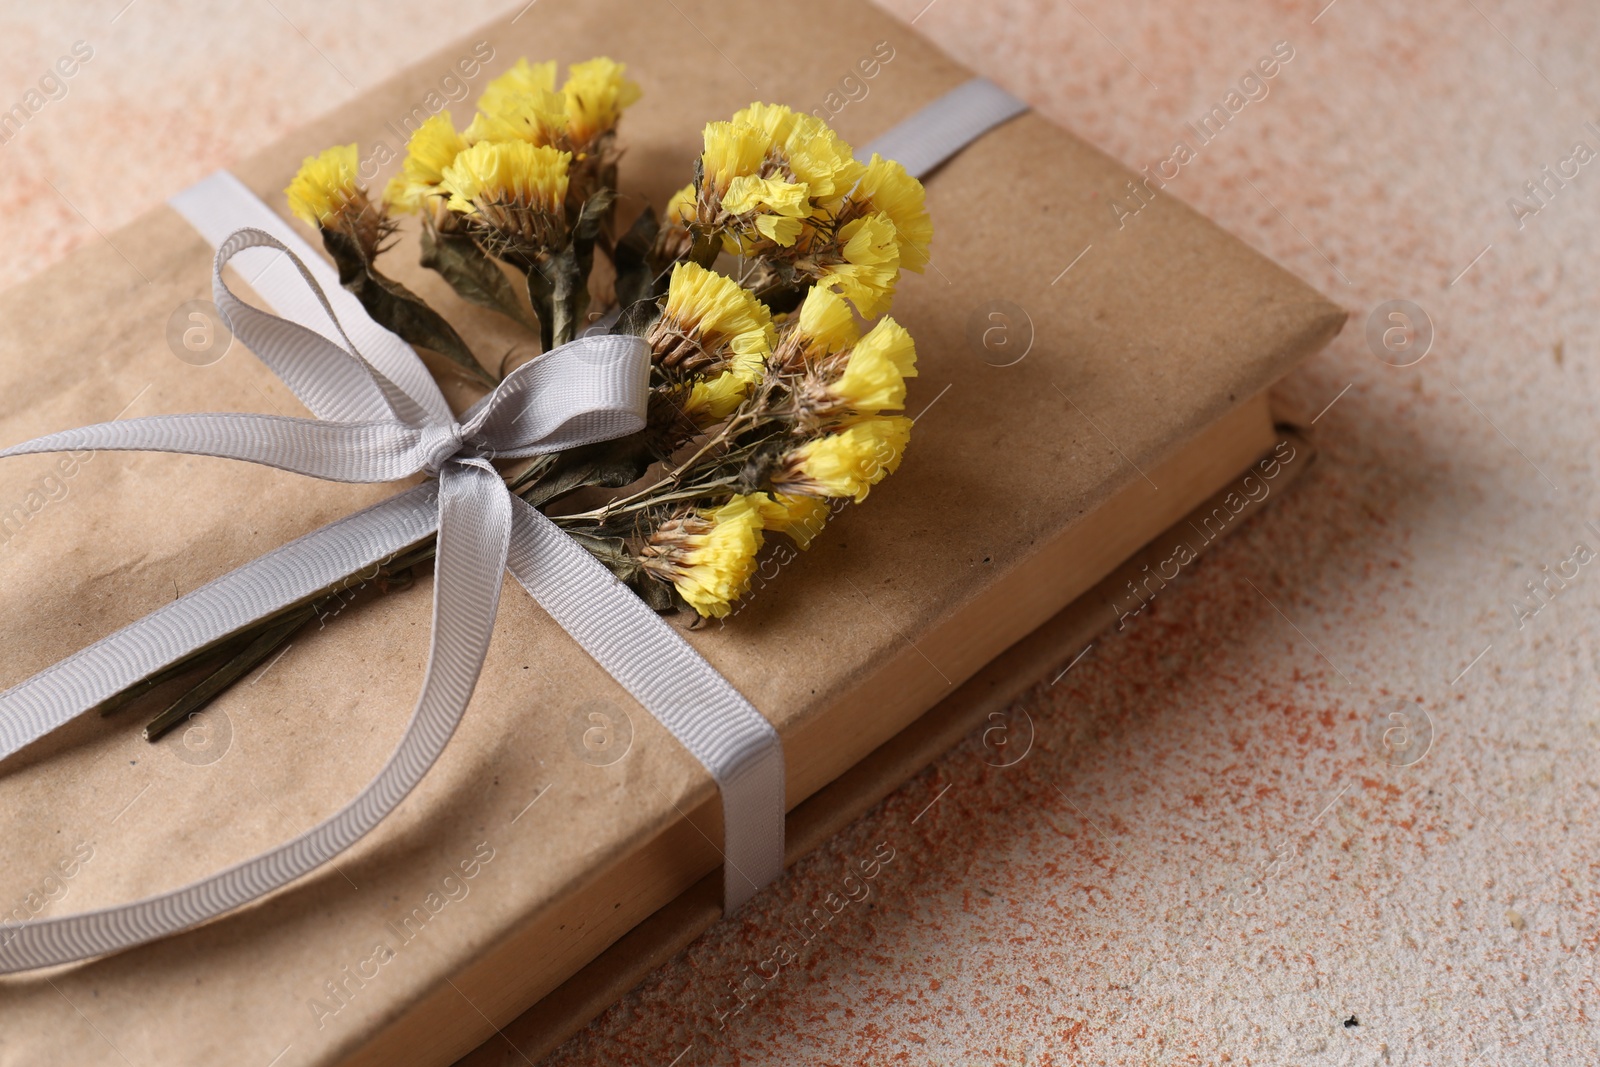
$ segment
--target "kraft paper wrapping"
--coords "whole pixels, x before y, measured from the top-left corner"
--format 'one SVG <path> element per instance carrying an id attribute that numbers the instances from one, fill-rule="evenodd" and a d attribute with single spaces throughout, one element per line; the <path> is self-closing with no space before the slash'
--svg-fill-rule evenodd
<path id="1" fill-rule="evenodd" d="M 844 728 L 790 749 L 791 807 L 913 719 L 1040 620 L 1021 617 L 932 642 L 919 641 L 1102 502 L 1332 338 L 1344 312 L 1171 197 L 1159 196 L 1119 230 L 1108 200 L 1125 192 L 1130 173 L 1074 137 L 1029 114 L 990 134 L 927 181 L 936 232 L 931 269 L 903 280 L 893 313 L 917 338 L 921 370 L 907 405 L 918 422 L 903 468 L 851 509 L 732 618 L 688 638 L 792 740 L 841 702 L 862 705 Z M 709 777 L 511 582 L 475 700 L 446 755 L 394 816 L 335 863 L 260 903 L 191 932 L 99 961 L 0 980 L 0 1063 L 328 1064 L 357 1054 L 497 948 L 526 945 L 526 980 L 467 990 L 455 1025 L 414 1046 L 415 1062 L 449 1062 L 506 1021 L 650 912 L 715 868 L 720 822 Z M 106 906 L 182 884 L 293 836 L 336 810 L 379 769 L 399 737 L 419 689 L 428 635 L 429 581 L 329 615 L 190 726 L 151 746 L 138 737 L 146 710 L 81 720 L 0 764 L 0 906 L 12 920 Z M 303 155 L 354 139 L 387 179 L 403 150 L 402 125 L 447 102 L 463 126 L 482 84 L 523 55 L 568 63 L 604 53 L 626 63 L 645 96 L 624 118 L 623 217 L 688 182 L 702 125 L 758 98 L 818 110 L 858 146 L 971 75 L 895 21 L 852 0 L 637 5 L 619 0 L 543 0 L 513 23 L 490 25 L 232 170 L 274 208 Z M 207 458 L 108 453 L 15 458 L 0 465 L 1 684 L 10 685 L 165 602 L 298 535 L 392 493 L 395 487 L 338 485 Z M 304 415 L 293 397 L 239 345 L 209 367 L 179 361 L 165 340 L 169 317 L 185 301 L 208 298 L 211 248 L 164 207 L 109 236 L 128 256 L 96 243 L 0 298 L 0 442 L 116 417 L 218 409 Z M 389 268 L 465 326 L 477 352 L 496 357 L 518 338 L 414 265 L 414 242 L 390 256 Z M 800 49 L 756 49 L 740 43 L 738 26 L 826 25 Z M 632 728 L 624 756 L 608 766 L 581 740 L 594 712 Z M 997 321 L 1018 334 L 1004 358 L 974 339 Z M 626 879 L 607 875 L 639 854 Z"/>

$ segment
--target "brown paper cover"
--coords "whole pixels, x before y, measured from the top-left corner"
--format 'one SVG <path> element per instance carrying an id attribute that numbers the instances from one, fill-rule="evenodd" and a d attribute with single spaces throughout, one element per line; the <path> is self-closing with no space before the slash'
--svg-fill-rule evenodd
<path id="1" fill-rule="evenodd" d="M 1344 316 L 1320 295 L 1173 199 L 1160 196 L 1120 230 L 1107 205 L 1131 177 L 1119 164 L 1032 114 L 992 132 L 927 182 L 936 232 L 931 269 L 903 280 L 893 313 L 917 338 L 921 371 L 907 405 L 919 417 L 905 464 L 728 622 L 688 636 L 771 720 L 790 743 L 789 804 L 798 803 L 913 719 L 1120 561 L 1029 576 L 1016 613 L 967 632 L 942 625 L 999 583 L 1028 572 L 1036 552 L 1328 341 Z M 718 822 L 710 778 L 513 584 L 472 707 L 445 756 L 394 816 L 335 863 L 257 905 L 188 933 L 96 962 L 0 980 L 0 1063 L 139 1062 L 323 1064 L 355 1055 L 499 946 L 532 942 L 533 985 L 473 991 L 457 1028 L 414 1047 L 417 1062 L 448 1062 L 715 866 Z M 183 884 L 302 832 L 346 802 L 379 768 L 399 737 L 418 690 L 428 638 L 429 580 L 306 630 L 283 657 L 228 693 L 194 728 L 149 746 L 132 718 L 86 717 L 0 764 L 0 907 L 13 919 L 106 906 Z M 462 125 L 482 84 L 522 55 L 571 62 L 604 53 L 626 63 L 645 96 L 624 118 L 623 213 L 664 200 L 689 179 L 702 125 L 757 98 L 830 111 L 841 135 L 858 146 L 971 75 L 902 25 L 854 0 L 627 3 L 622 0 L 542 0 L 516 20 L 487 27 L 232 169 L 275 210 L 300 158 L 335 142 L 401 148 L 395 127 L 463 77 L 458 63 L 492 53 L 454 114 Z M 105 453 L 79 460 L 29 456 L 0 463 L 3 684 L 12 684 L 180 594 L 306 531 L 390 494 L 394 488 L 338 485 L 209 458 Z M 117 417 L 210 409 L 303 414 L 291 394 L 238 345 L 217 364 L 196 368 L 173 357 L 164 334 L 174 308 L 208 295 L 211 249 L 164 207 L 109 236 L 120 250 L 92 245 L 0 298 L 0 441 Z M 414 244 L 392 258 L 401 278 L 464 321 L 479 352 L 501 352 L 514 338 L 483 314 L 459 310 L 441 284 L 413 265 Z M 1032 349 L 1009 367 L 968 338 L 997 300 L 1022 308 L 1031 327 Z M 581 759 L 572 739 L 594 708 L 632 720 L 628 755 L 604 768 Z M 751 46 L 741 27 L 828 26 L 799 49 Z M 1215 487 L 1150 486 L 1176 518 Z M 839 82 L 877 57 L 864 99 L 843 98 Z M 614 865 L 644 855 L 623 880 Z"/>

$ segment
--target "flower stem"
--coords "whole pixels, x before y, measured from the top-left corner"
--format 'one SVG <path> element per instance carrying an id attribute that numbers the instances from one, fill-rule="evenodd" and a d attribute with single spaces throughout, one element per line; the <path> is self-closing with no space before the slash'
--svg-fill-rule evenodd
<path id="1" fill-rule="evenodd" d="M 684 489 L 649 497 L 643 493 L 627 499 L 631 502 L 622 505 L 610 504 L 588 512 L 552 517 L 557 524 L 603 522 L 611 516 L 631 513 L 678 500 L 697 499 L 706 495 L 708 491 L 731 486 L 737 484 L 737 476 L 728 476 L 706 482 L 698 483 Z M 664 480 L 651 487 L 646 494 L 668 483 Z"/>
<path id="2" fill-rule="evenodd" d="M 206 663 L 235 655 L 249 643 L 249 631 L 231 635 L 191 653 L 158 672 L 149 676 L 100 703 L 96 708 L 102 716 L 110 716 L 146 695 L 156 688 Z"/>
<path id="3" fill-rule="evenodd" d="M 360 571 L 274 612 L 187 655 L 164 668 L 136 682 L 101 702 L 96 708 L 106 717 L 147 695 L 160 686 L 206 664 L 223 658 L 225 664 L 188 692 L 146 728 L 146 739 L 154 741 L 188 715 L 197 712 L 272 651 L 301 625 L 320 614 L 322 606 L 331 599 L 370 581 L 385 582 L 432 558 L 437 550 L 434 536 L 405 549 L 380 564 L 373 574 Z M 276 644 L 257 644 L 281 629 L 285 631 Z"/>
<path id="4" fill-rule="evenodd" d="M 198 712 L 225 689 L 266 659 L 296 631 L 316 615 L 314 607 L 309 605 L 279 620 L 198 685 L 186 693 L 148 724 L 144 731 L 145 740 L 153 742 Z"/>

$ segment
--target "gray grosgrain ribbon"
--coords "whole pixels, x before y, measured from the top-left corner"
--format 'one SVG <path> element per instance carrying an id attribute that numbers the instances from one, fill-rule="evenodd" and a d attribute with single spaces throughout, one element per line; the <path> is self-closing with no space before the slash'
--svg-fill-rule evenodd
<path id="1" fill-rule="evenodd" d="M 338 813 L 286 843 L 189 885 L 124 905 L 19 924 L 0 924 L 0 974 L 49 966 L 112 952 L 180 931 L 253 901 L 307 874 L 354 844 L 399 805 L 442 753 L 472 696 L 492 633 L 504 571 L 509 571 L 550 615 L 705 766 L 719 787 L 725 824 L 724 900 L 730 912 L 783 871 L 785 767 L 776 730 L 674 630 L 551 521 L 508 490 L 490 460 L 528 457 L 628 435 L 644 427 L 651 359 L 643 340 L 622 336 L 583 336 L 522 366 L 457 421 L 416 352 L 368 318 L 325 261 L 238 180 L 221 172 L 178 195 L 172 205 L 219 247 L 212 272 L 215 302 L 237 335 L 317 417 L 308 419 L 240 413 L 167 415 L 113 422 L 51 434 L 0 452 L 5 456 L 68 450 L 148 450 L 235 458 L 338 482 L 385 482 L 425 473 L 424 483 L 295 540 L 153 612 L 0 694 L 0 759 L 180 658 L 437 532 L 431 647 L 422 691 L 401 742 L 377 777 Z M 982 79 L 961 86 L 897 127 L 868 150 L 891 148 L 917 176 L 1025 107 Z M 222 279 L 223 266 L 254 249 L 284 253 L 252 279 L 252 286 L 284 319 L 239 301 Z M 324 334 L 308 324 L 324 318 L 333 328 Z"/>

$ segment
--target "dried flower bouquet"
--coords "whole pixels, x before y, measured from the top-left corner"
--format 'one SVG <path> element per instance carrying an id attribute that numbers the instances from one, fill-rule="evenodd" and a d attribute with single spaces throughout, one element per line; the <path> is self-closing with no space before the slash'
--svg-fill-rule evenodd
<path id="1" fill-rule="evenodd" d="M 820 118 L 759 102 L 707 126 L 692 180 L 657 213 L 647 207 L 624 232 L 616 228 L 619 117 L 641 95 L 620 64 L 603 57 L 574 65 L 558 89 L 555 64 L 521 61 L 486 87 L 470 125 L 458 131 L 447 112 L 430 118 L 412 135 L 401 175 L 375 200 L 357 179 L 357 145 L 336 146 L 306 160 L 286 191 L 293 212 L 318 229 L 341 279 L 375 321 L 488 388 L 499 381 L 440 312 L 378 268 L 396 242 L 396 215 L 420 215 L 420 262 L 440 275 L 460 298 L 503 315 L 547 351 L 595 329 L 645 338 L 653 364 L 647 427 L 629 437 L 539 457 L 503 470 L 509 488 L 546 513 L 654 608 L 722 618 L 746 592 L 767 532 L 779 533 L 804 550 L 843 497 L 859 502 L 900 463 L 912 426 L 902 414 L 907 378 L 916 375 L 913 339 L 887 312 L 900 270 L 923 270 L 932 233 L 921 184 L 897 163 L 875 157 L 862 163 Z M 105 702 L 105 713 L 210 667 L 145 729 L 151 740 L 181 723 L 279 649 L 297 630 L 367 588 L 388 589 L 433 557 L 432 539 L 184 659 Z M 597 250 L 613 267 L 610 293 L 591 283 Z"/>

